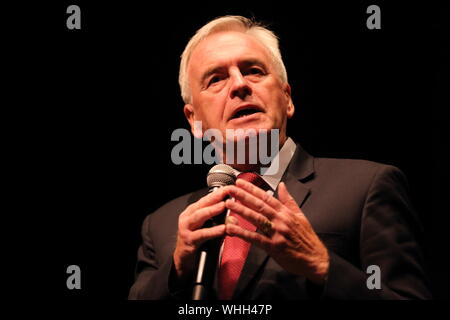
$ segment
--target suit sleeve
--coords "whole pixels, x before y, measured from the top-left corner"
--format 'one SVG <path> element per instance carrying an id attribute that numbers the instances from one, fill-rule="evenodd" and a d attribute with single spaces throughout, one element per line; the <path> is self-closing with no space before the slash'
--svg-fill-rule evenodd
<path id="1" fill-rule="evenodd" d="M 421 232 L 420 224 L 408 198 L 406 179 L 400 170 L 391 166 L 381 166 L 377 171 L 368 190 L 361 219 L 360 236 L 360 269 L 334 253 L 330 251 L 330 264 L 328 278 L 322 293 L 322 298 L 329 299 L 430 299 L 424 267 L 421 249 L 419 244 Z M 366 273 L 367 269 L 371 264 L 379 267 L 381 279 L 381 289 L 369 289 L 367 283 L 373 273 Z"/>
<path id="2" fill-rule="evenodd" d="M 155 252 L 151 236 L 151 214 L 144 221 L 142 228 L 142 236 L 143 242 L 138 250 L 138 259 L 136 269 L 136 278 L 134 283 L 130 290 L 129 297 L 130 300 L 139 300 L 143 299 L 148 300 L 175 299 L 183 298 L 186 293 L 185 287 L 176 282 L 172 257 L 168 257 L 163 261 L 159 261 Z"/>

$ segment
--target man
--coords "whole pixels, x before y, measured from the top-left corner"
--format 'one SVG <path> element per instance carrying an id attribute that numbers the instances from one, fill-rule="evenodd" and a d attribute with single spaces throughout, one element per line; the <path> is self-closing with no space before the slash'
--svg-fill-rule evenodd
<path id="1" fill-rule="evenodd" d="M 269 175 L 262 175 L 260 187 L 239 178 L 234 186 L 227 186 L 209 194 L 203 190 L 183 196 L 168 203 L 145 219 L 142 231 L 143 242 L 138 252 L 137 279 L 130 292 L 129 299 L 149 299 L 190 298 L 198 248 L 207 240 L 225 237 L 219 260 L 214 288 L 217 299 L 396 299 L 429 298 L 417 236 L 421 230 L 406 193 L 406 183 L 403 174 L 394 167 L 366 161 L 314 158 L 286 136 L 287 121 L 294 113 L 291 91 L 275 34 L 254 22 L 238 15 L 217 18 L 201 28 L 185 47 L 180 66 L 180 86 L 185 103 L 184 112 L 194 134 L 198 136 L 210 129 L 217 129 L 225 138 L 227 129 L 254 129 L 258 132 L 278 129 L 280 150 L 277 156 L 277 171 Z M 222 153 L 224 162 L 230 164 L 237 173 L 257 172 L 261 163 L 251 164 L 247 154 L 244 163 L 237 163 Z M 227 208 L 231 216 L 226 223 L 205 229 L 204 223 L 209 219 L 222 213 Z M 379 280 L 368 281 L 367 269 L 376 271 Z M 201 121 L 202 129 L 200 133 L 195 128 L 196 121 Z M 236 200 L 225 200 L 228 195 Z"/>

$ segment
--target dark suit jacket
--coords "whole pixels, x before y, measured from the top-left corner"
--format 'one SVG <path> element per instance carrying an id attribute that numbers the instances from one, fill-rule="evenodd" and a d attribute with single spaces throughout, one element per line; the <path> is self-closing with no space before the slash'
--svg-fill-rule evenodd
<path id="1" fill-rule="evenodd" d="M 318 235 L 329 250 L 330 258 L 329 274 L 325 286 L 318 289 L 303 277 L 285 271 L 259 247 L 252 246 L 234 294 L 234 299 L 391 299 L 430 298 L 419 243 L 421 228 L 407 195 L 406 179 L 400 170 L 394 167 L 368 161 L 358 160 L 314 158 L 297 145 L 297 149 L 282 179 Z M 137 278 L 129 293 L 129 299 L 147 299 L 190 298 L 191 287 L 180 287 L 173 283 L 172 256 L 176 240 L 178 217 L 188 204 L 193 203 L 208 192 L 204 189 L 175 199 L 148 216 L 144 221 L 142 231 L 143 242 L 138 251 Z M 366 272 L 369 265 L 378 265 L 381 272 L 381 289 L 368 290 L 367 280 L 370 275 Z"/>

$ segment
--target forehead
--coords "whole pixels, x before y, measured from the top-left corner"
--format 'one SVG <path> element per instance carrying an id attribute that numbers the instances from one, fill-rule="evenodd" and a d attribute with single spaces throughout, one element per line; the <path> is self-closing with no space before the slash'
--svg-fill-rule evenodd
<path id="1" fill-rule="evenodd" d="M 229 31 L 225 32 L 221 32 L 210 35 L 201 41 L 193 51 L 189 63 L 189 73 L 197 74 L 212 66 L 221 65 L 238 62 L 244 60 L 257 60 L 268 65 L 270 64 L 270 55 L 267 48 L 258 40 L 251 35 L 235 31 Z"/>

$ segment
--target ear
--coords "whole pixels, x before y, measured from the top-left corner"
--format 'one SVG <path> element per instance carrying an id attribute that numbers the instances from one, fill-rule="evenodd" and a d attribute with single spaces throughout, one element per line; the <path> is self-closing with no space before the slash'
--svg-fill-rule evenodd
<path id="1" fill-rule="evenodd" d="M 191 132 L 194 128 L 194 109 L 192 105 L 190 104 L 185 104 L 184 109 L 184 114 L 191 127 Z"/>
<path id="2" fill-rule="evenodd" d="M 295 109 L 291 96 L 291 89 L 290 85 L 286 82 L 284 85 L 284 92 L 286 96 L 287 102 L 287 111 L 286 109 L 287 114 L 287 118 L 289 119 L 294 115 Z"/>
<path id="3" fill-rule="evenodd" d="M 199 138 L 201 139 L 203 134 L 202 134 L 201 130 L 196 130 L 195 125 L 195 112 L 194 107 L 190 104 L 185 104 L 184 108 L 184 112 L 185 116 L 189 123 L 191 127 L 191 131 L 194 136 L 194 137 Z"/>

